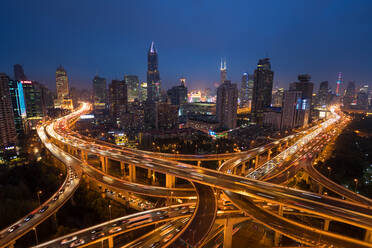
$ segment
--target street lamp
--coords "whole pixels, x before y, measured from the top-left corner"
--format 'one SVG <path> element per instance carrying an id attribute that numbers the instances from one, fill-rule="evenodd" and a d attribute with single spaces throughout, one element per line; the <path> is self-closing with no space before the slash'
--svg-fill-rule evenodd
<path id="1" fill-rule="evenodd" d="M 38 200 L 39 206 L 41 205 L 40 198 L 40 194 L 42 194 L 42 192 L 40 189 L 37 193 Z"/>
<path id="2" fill-rule="evenodd" d="M 355 185 L 355 193 L 357 191 L 358 179 L 356 178 L 354 179 Z"/>
<path id="3" fill-rule="evenodd" d="M 327 174 L 330 176 L 328 176 L 330 179 L 331 167 L 328 166 L 327 168 L 329 173 Z"/>

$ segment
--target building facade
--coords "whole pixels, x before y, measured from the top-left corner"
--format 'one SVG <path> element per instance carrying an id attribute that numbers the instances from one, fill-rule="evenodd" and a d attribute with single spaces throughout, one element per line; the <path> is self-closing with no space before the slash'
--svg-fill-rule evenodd
<path id="1" fill-rule="evenodd" d="M 237 121 L 237 110 L 238 92 L 236 84 L 232 84 L 230 80 L 226 80 L 223 84 L 218 87 L 217 92 L 217 102 L 216 109 L 217 119 L 221 126 L 228 129 L 232 129 L 236 127 Z"/>
<path id="2" fill-rule="evenodd" d="M 124 80 L 127 86 L 128 96 L 128 102 L 134 102 L 136 98 L 137 99 L 139 100 L 139 81 L 138 76 L 134 75 L 126 75 L 125 77 L 124 75 Z"/>
<path id="3" fill-rule="evenodd" d="M 252 116 L 258 125 L 263 125 L 263 113 L 266 108 L 270 107 L 272 98 L 273 78 L 274 74 L 271 68 L 270 58 L 263 58 L 265 59 L 260 59 L 257 65 L 257 68 L 254 72 L 254 83 L 252 101 Z"/>

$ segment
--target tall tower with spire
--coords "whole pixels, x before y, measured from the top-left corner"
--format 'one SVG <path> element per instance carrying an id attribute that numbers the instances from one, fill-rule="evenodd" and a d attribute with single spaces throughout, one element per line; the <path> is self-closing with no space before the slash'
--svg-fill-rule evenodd
<path id="1" fill-rule="evenodd" d="M 221 80 L 221 84 L 224 83 L 227 79 L 227 74 L 226 59 L 222 59 L 221 57 L 220 73 Z"/>
<path id="2" fill-rule="evenodd" d="M 336 96 L 340 96 L 340 93 L 341 89 L 340 89 L 342 81 L 342 74 L 340 71 L 338 74 L 338 79 L 336 83 Z"/>
<path id="3" fill-rule="evenodd" d="M 152 40 L 148 53 L 148 60 L 147 81 L 147 100 L 153 102 L 159 100 L 160 94 L 160 74 L 158 68 L 158 55 L 153 41 Z"/>

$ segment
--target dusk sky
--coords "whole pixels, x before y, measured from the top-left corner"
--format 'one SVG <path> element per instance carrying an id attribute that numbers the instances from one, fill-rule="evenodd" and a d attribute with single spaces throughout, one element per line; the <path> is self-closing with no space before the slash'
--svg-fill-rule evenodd
<path id="1" fill-rule="evenodd" d="M 371 16 L 372 1 L 312 0 L 236 1 L 201 0 L 189 1 L 170 1 L 78 0 L 57 1 L 37 0 L 2 0 L 1 4 L 0 27 L 1 32 L 0 49 L 0 72 L 5 72 L 13 77 L 13 64 L 18 63 L 22 64 L 29 79 L 37 80 L 55 89 L 55 70 L 61 63 L 67 71 L 72 86 L 82 88 L 91 86 L 91 80 L 97 73 L 110 81 L 114 78 L 123 78 L 123 74 L 134 74 L 139 76 L 141 81 L 146 81 L 147 53 L 151 41 L 154 41 L 159 54 L 159 68 L 163 89 L 178 84 L 178 77 L 185 76 L 189 88 L 212 87 L 213 83 L 219 80 L 219 63 L 221 56 L 227 59 L 228 77 L 234 82 L 239 82 L 243 72 L 252 73 L 259 59 L 269 55 L 271 59 L 274 76 L 274 85 L 285 87 L 291 82 L 296 80 L 299 73 L 311 73 L 312 81 L 318 85 L 320 81 L 328 80 L 334 89 L 338 71 L 344 72 L 344 81 L 355 80 L 357 85 L 372 82 L 372 20 Z"/>

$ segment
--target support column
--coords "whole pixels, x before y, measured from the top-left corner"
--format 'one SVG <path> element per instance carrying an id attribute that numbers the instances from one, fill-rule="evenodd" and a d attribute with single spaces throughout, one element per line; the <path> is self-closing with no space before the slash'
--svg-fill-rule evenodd
<path id="1" fill-rule="evenodd" d="M 120 162 L 120 167 L 122 176 L 125 177 L 126 176 L 125 173 L 125 163 L 124 162 Z"/>
<path id="2" fill-rule="evenodd" d="M 175 176 L 174 176 L 167 174 L 166 175 L 166 187 L 169 188 L 175 188 Z"/>
<path id="3" fill-rule="evenodd" d="M 282 150 L 282 145 L 283 144 L 279 143 L 277 151 L 278 150 L 280 153 Z"/>
<path id="4" fill-rule="evenodd" d="M 197 166 L 200 167 L 201 165 L 201 161 L 199 161 L 201 160 L 197 161 Z"/>
<path id="5" fill-rule="evenodd" d="M 364 236 L 364 241 L 369 242 L 367 243 L 372 243 L 372 230 L 366 230 L 365 237 Z"/>
<path id="6" fill-rule="evenodd" d="M 147 170 L 148 174 L 147 172 L 147 178 L 150 179 L 152 175 L 152 170 L 150 169 Z"/>
<path id="7" fill-rule="evenodd" d="M 110 236 L 108 239 L 108 247 L 110 248 L 114 248 L 113 236 Z"/>
<path id="8" fill-rule="evenodd" d="M 323 193 L 323 186 L 319 184 L 318 193 L 321 194 Z"/>
<path id="9" fill-rule="evenodd" d="M 324 222 L 324 226 L 323 230 L 326 231 L 330 230 L 329 229 L 330 221 L 329 219 L 325 219 Z"/>
<path id="10" fill-rule="evenodd" d="M 274 241 L 274 246 L 279 246 L 279 243 L 281 235 L 279 232 L 275 232 Z M 278 214 L 279 216 L 283 216 L 283 205 L 279 205 Z"/>
<path id="11" fill-rule="evenodd" d="M 103 172 L 106 173 L 107 173 L 108 169 L 107 166 L 108 168 L 108 158 L 106 157 L 100 156 L 101 167 Z"/>
<path id="12" fill-rule="evenodd" d="M 88 157 L 87 153 L 85 152 L 87 151 L 81 150 L 81 158 L 85 163 L 87 161 Z"/>
<path id="13" fill-rule="evenodd" d="M 268 150 L 267 161 L 269 161 L 270 160 L 272 151 L 271 150 L 271 149 Z"/>
<path id="14" fill-rule="evenodd" d="M 238 174 L 237 173 L 237 167 L 234 167 L 233 172 L 234 175 Z"/>
<path id="15" fill-rule="evenodd" d="M 255 168 L 259 167 L 258 166 L 259 160 L 259 155 L 260 154 L 256 155 L 255 160 Z"/>
<path id="16" fill-rule="evenodd" d="M 136 180 L 136 170 L 135 165 L 131 164 L 129 164 L 129 181 L 131 182 L 135 182 Z"/>
<path id="17" fill-rule="evenodd" d="M 218 167 L 220 167 L 222 163 L 222 161 L 220 160 L 218 160 Z"/>
<path id="18" fill-rule="evenodd" d="M 226 220 L 225 218 L 224 229 L 224 239 L 223 248 L 232 248 L 232 244 L 233 228 L 233 223 L 228 217 Z"/>
<path id="19" fill-rule="evenodd" d="M 246 166 L 246 162 L 243 162 L 242 164 L 241 175 L 245 176 L 243 175 L 245 175 Z"/>

